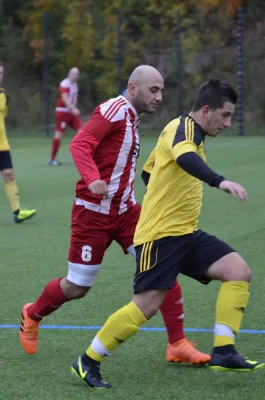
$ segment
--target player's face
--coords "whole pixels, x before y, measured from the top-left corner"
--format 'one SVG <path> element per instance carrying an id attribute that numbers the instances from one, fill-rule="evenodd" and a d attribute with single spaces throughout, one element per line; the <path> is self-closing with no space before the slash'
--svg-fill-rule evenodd
<path id="1" fill-rule="evenodd" d="M 69 75 L 70 80 L 73 82 L 77 82 L 77 81 L 79 78 L 79 70 L 73 70 L 75 71 L 71 71 Z"/>
<path id="2" fill-rule="evenodd" d="M 0 85 L 2 83 L 4 74 L 4 67 L 2 66 L 0 66 Z"/>
<path id="3" fill-rule="evenodd" d="M 133 99 L 133 104 L 135 108 L 139 114 L 144 113 L 151 114 L 155 112 L 159 104 L 161 103 L 163 94 L 164 87 L 164 83 L 162 79 L 159 78 L 149 83 L 143 83 L 138 85 L 132 84 L 132 87 L 129 88 L 131 92 Z"/>
<path id="4" fill-rule="evenodd" d="M 142 109 L 142 113 L 146 113 L 151 114 L 155 112 L 159 104 L 162 102 L 164 86 L 162 82 L 157 82 L 151 85 L 143 84 L 139 87 L 136 97 L 135 101 L 136 100 L 138 104 L 138 108 Z"/>
<path id="5" fill-rule="evenodd" d="M 232 116 L 234 112 L 235 108 L 235 105 L 230 102 L 225 102 L 223 107 L 215 110 L 211 110 L 207 105 L 208 108 L 205 112 L 206 121 L 205 128 L 207 135 L 215 137 L 219 135 L 225 128 L 227 128 L 231 127 L 232 120 Z"/>

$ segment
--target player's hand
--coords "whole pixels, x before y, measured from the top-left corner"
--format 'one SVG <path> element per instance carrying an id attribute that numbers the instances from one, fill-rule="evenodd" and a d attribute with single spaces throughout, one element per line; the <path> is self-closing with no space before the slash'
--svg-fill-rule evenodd
<path id="1" fill-rule="evenodd" d="M 75 107 L 73 107 L 71 111 L 74 115 L 79 116 L 80 114 L 80 110 Z"/>
<path id="2" fill-rule="evenodd" d="M 233 182 L 225 180 L 219 184 L 219 189 L 224 191 L 228 193 L 231 193 L 234 198 L 239 198 L 241 202 L 243 202 L 247 201 L 247 193 L 245 189 L 238 183 Z"/>
<path id="3" fill-rule="evenodd" d="M 88 187 L 88 188 L 92 193 L 93 194 L 98 195 L 102 195 L 106 196 L 108 193 L 108 188 L 107 183 L 103 180 L 94 180 Z"/>

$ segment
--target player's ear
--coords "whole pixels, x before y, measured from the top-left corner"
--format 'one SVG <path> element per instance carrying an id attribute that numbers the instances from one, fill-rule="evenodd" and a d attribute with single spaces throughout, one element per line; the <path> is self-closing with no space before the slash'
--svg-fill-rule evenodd
<path id="1" fill-rule="evenodd" d="M 127 89 L 132 97 L 135 96 L 136 92 L 136 84 L 134 82 L 130 82 L 128 85 L 128 88 Z"/>
<path id="2" fill-rule="evenodd" d="M 206 106 L 203 106 L 201 110 L 202 110 L 202 113 L 205 118 L 207 118 L 209 114 L 210 108 L 208 105 L 204 105 Z"/>

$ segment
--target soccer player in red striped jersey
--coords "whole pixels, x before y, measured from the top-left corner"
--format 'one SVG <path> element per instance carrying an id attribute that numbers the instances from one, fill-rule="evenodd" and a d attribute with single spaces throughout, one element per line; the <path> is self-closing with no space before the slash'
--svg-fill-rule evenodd
<path id="1" fill-rule="evenodd" d="M 59 161 L 56 157 L 60 146 L 62 137 L 67 127 L 71 127 L 74 131 L 78 131 L 81 128 L 82 124 L 80 117 L 80 110 L 76 107 L 78 96 L 78 86 L 77 82 L 79 78 L 80 73 L 78 68 L 74 67 L 70 69 L 67 77 L 60 83 L 59 88 L 59 96 L 57 104 L 55 111 L 56 111 L 56 129 L 54 137 L 52 142 L 51 157 L 49 161 L 49 165 L 55 166 L 60 165 Z"/>
<path id="2" fill-rule="evenodd" d="M 129 253 L 135 258 L 135 250 L 133 244 L 133 239 L 141 208 L 134 198 L 134 184 L 136 169 L 136 164 L 139 153 L 139 115 L 143 113 L 153 114 L 162 100 L 162 94 L 164 86 L 163 78 L 157 70 L 150 66 L 140 66 L 133 71 L 129 79 L 126 95 L 111 99 L 99 105 L 88 122 L 79 132 L 71 143 L 70 148 L 73 159 L 81 177 L 76 186 L 76 196 L 72 210 L 72 230 L 68 260 L 68 276 L 61 278 L 56 278 L 49 283 L 35 303 L 23 305 L 20 333 L 20 341 L 25 351 L 32 355 L 37 351 L 39 323 L 42 319 L 62 306 L 65 302 L 84 297 L 94 282 L 101 266 L 105 251 L 113 241 L 118 242 L 125 254 Z M 202 353 L 195 349 L 185 338 L 183 330 L 183 304 L 180 286 L 177 281 L 174 288 L 169 291 L 161 308 L 162 313 L 168 333 L 169 343 L 166 356 L 169 361 L 179 362 L 183 361 L 195 364 L 204 364 L 210 360 L 210 356 Z"/>

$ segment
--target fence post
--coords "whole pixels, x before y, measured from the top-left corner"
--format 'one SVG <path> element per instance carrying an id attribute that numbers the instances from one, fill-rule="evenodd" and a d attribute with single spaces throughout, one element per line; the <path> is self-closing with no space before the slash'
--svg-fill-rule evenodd
<path id="1" fill-rule="evenodd" d="M 47 137 L 50 136 L 49 117 L 49 96 L 48 75 L 49 64 L 48 55 L 48 14 L 44 12 L 43 15 L 43 34 L 44 50 L 43 71 L 43 80 L 44 102 L 44 122 L 45 134 Z"/>
<path id="2" fill-rule="evenodd" d="M 121 14 L 119 8 L 117 11 L 117 52 L 116 56 L 117 74 L 117 82 L 118 94 L 121 94 L 123 90 L 122 73 L 122 47 L 121 28 Z"/>
<path id="3" fill-rule="evenodd" d="M 182 53 L 181 32 L 181 16 L 178 10 L 176 18 L 176 68 L 177 90 L 177 110 L 178 116 L 182 114 L 183 110 L 183 95 L 182 76 L 182 71 L 183 67 L 182 58 Z"/>
<path id="4" fill-rule="evenodd" d="M 244 7 L 239 7 L 237 11 L 237 51 L 238 55 L 237 57 L 238 61 L 237 70 L 237 77 L 238 99 L 238 115 L 237 119 L 238 125 L 238 134 L 243 137 L 244 133 Z"/>

